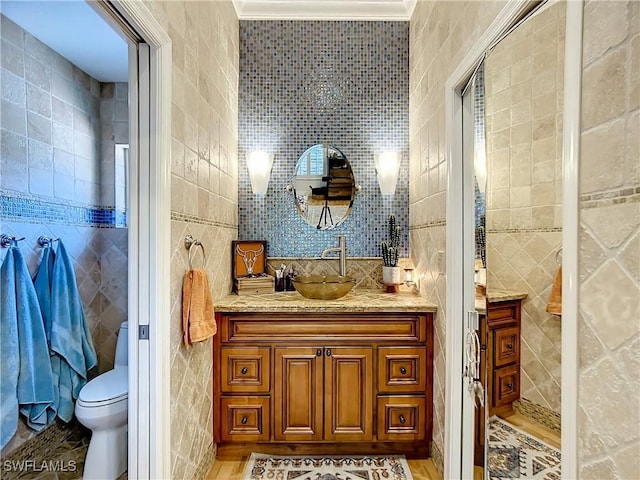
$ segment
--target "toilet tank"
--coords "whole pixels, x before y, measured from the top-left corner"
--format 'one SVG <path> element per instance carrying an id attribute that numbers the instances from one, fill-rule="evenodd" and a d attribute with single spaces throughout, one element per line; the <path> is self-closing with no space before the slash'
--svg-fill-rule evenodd
<path id="1" fill-rule="evenodd" d="M 118 335 L 115 353 L 114 366 L 128 366 L 128 322 L 126 321 L 121 324 Z"/>

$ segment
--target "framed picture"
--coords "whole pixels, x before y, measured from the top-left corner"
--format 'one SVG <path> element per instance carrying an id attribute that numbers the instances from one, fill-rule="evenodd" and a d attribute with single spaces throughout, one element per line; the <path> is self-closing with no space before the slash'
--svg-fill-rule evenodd
<path id="1" fill-rule="evenodd" d="M 267 245 L 266 241 L 232 241 L 232 274 L 234 278 L 253 276 L 262 274 L 266 272 Z"/>

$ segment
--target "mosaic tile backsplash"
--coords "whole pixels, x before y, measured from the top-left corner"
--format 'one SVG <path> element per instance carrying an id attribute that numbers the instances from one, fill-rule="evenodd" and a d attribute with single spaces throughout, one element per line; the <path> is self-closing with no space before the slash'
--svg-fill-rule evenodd
<path id="1" fill-rule="evenodd" d="M 337 245 L 336 234 L 346 234 L 349 256 L 367 257 L 380 256 L 380 242 L 386 238 L 385 221 L 392 213 L 404 230 L 401 239 L 401 256 L 408 256 L 408 154 L 409 132 L 408 61 L 408 22 L 247 21 L 241 21 L 240 28 L 239 132 L 239 239 L 267 239 L 269 257 L 316 257 L 326 248 Z M 349 217 L 333 230 L 319 231 L 306 223 L 296 212 L 293 195 L 284 190 L 291 181 L 298 158 L 309 147 L 320 142 L 335 146 L 345 154 L 352 166 L 356 182 L 363 189 L 356 197 Z M 377 181 L 373 154 L 393 149 L 403 155 L 395 196 L 381 195 Z M 260 197 L 252 193 L 246 165 L 246 155 L 255 149 L 274 153 L 274 162 L 267 194 Z"/>

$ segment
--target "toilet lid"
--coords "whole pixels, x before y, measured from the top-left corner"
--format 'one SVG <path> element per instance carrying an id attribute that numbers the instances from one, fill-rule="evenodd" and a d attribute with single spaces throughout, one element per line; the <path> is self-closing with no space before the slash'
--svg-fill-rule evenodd
<path id="1" fill-rule="evenodd" d="M 81 390 L 78 399 L 83 402 L 102 402 L 119 398 L 128 395 L 128 368 L 119 368 L 111 370 L 100 375 L 87 383 Z"/>

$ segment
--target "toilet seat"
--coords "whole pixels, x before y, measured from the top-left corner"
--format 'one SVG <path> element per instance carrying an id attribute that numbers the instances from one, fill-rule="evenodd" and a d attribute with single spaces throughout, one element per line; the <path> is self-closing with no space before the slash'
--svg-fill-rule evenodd
<path id="1" fill-rule="evenodd" d="M 78 404 L 87 407 L 96 407 L 108 405 L 127 400 L 128 396 L 128 368 L 116 368 L 100 375 L 87 383 L 81 390 L 78 399 Z"/>

